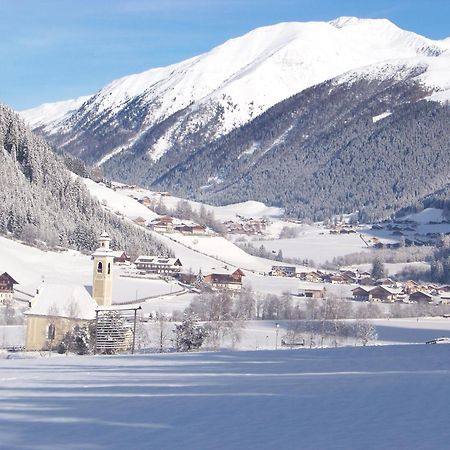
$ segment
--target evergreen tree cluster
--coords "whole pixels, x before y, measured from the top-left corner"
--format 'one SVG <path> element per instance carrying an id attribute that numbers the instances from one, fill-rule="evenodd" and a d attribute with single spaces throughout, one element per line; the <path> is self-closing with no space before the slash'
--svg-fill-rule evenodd
<path id="1" fill-rule="evenodd" d="M 385 218 L 400 208 L 406 207 L 447 185 L 450 157 L 448 136 L 450 132 L 450 106 L 421 100 L 429 94 L 411 80 L 362 80 L 336 86 L 332 81 L 316 86 L 278 104 L 248 124 L 233 131 L 217 141 L 198 149 L 150 184 L 159 189 L 168 189 L 177 194 L 214 204 L 226 204 L 252 199 L 271 205 L 285 207 L 287 215 L 318 220 L 347 212 L 360 211 L 360 220 L 364 221 Z M 374 123 L 373 118 L 387 111 L 392 114 Z M 210 182 L 218 178 L 221 182 Z"/>
<path id="2" fill-rule="evenodd" d="M 8 108 L 0 104 L 0 233 L 5 234 L 9 233 L 29 243 L 44 242 L 50 247 L 60 246 L 72 248 L 83 251 L 93 251 L 98 245 L 98 236 L 104 229 L 111 235 L 113 248 L 120 249 L 139 248 L 142 252 L 169 255 L 170 251 L 149 234 L 103 209 L 97 200 L 92 197 L 82 181 L 76 176 L 68 171 L 62 158 L 54 153 L 45 141 L 31 132 L 19 117 Z"/>

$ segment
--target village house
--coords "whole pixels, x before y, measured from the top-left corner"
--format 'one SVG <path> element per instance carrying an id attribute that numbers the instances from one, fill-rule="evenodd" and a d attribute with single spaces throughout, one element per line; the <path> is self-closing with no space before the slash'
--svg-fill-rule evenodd
<path id="1" fill-rule="evenodd" d="M 181 261 L 177 258 L 171 258 L 159 256 L 155 256 L 141 255 L 136 259 L 135 264 L 137 269 L 149 273 L 158 274 L 168 276 L 173 276 L 181 272 L 182 266 Z"/>
<path id="2" fill-rule="evenodd" d="M 174 229 L 179 232 L 183 234 L 196 235 L 203 235 L 207 233 L 207 229 L 206 226 L 197 224 L 193 222 L 184 222 L 177 225 L 175 225 Z"/>
<path id="3" fill-rule="evenodd" d="M 228 268 L 227 266 L 222 268 L 214 269 L 207 273 L 203 277 L 203 282 L 210 285 L 215 288 L 220 289 L 240 290 L 242 287 L 242 279 L 245 275 L 241 269 L 237 268 Z"/>
<path id="4" fill-rule="evenodd" d="M 296 275 L 296 267 L 294 266 L 272 266 L 271 270 L 269 273 L 270 276 L 289 277 L 295 277 Z"/>
<path id="5" fill-rule="evenodd" d="M 156 232 L 173 232 L 174 230 L 174 220 L 172 217 L 168 216 L 161 216 L 151 221 L 149 225 L 149 228 Z"/>
<path id="6" fill-rule="evenodd" d="M 352 292 L 354 300 L 361 301 L 369 301 L 372 299 L 371 295 L 371 291 L 373 288 L 373 286 L 368 287 L 364 286 L 359 286 L 353 289 L 352 288 Z"/>
<path id="7" fill-rule="evenodd" d="M 297 278 L 298 278 L 303 281 L 314 282 L 319 283 L 317 282 L 322 282 L 324 279 L 324 274 L 320 273 L 316 271 L 312 271 L 308 272 L 301 272 L 297 273 Z"/>
<path id="8" fill-rule="evenodd" d="M 384 302 L 392 302 L 396 301 L 399 294 L 401 294 L 401 289 L 386 286 L 380 285 L 373 288 L 370 293 L 372 300 Z"/>
<path id="9" fill-rule="evenodd" d="M 112 251 L 111 254 L 113 257 L 114 258 L 113 261 L 115 264 L 124 264 L 129 263 L 131 258 L 123 251 Z"/>
<path id="10" fill-rule="evenodd" d="M 147 207 L 151 207 L 153 205 L 154 201 L 148 197 L 146 196 L 143 197 L 139 199 L 138 198 L 138 202 Z"/>
<path id="11" fill-rule="evenodd" d="M 300 283 L 299 286 L 298 291 L 298 295 L 301 297 L 317 299 L 320 299 L 325 298 L 326 294 L 326 288 L 323 286 L 316 286 L 311 284 L 303 283 L 305 284 Z"/>
<path id="12" fill-rule="evenodd" d="M 416 282 L 412 280 L 409 280 L 403 283 L 403 289 L 404 293 L 409 294 L 411 294 L 420 290 L 420 285 Z"/>
<path id="13" fill-rule="evenodd" d="M 371 286 L 373 287 L 375 283 L 375 282 L 370 276 L 368 277 L 364 277 L 359 279 L 358 281 L 359 285 L 364 286 Z"/>
<path id="14" fill-rule="evenodd" d="M 433 299 L 433 295 L 426 292 L 419 291 L 415 291 L 409 295 L 409 301 L 413 302 L 422 303 L 428 303 L 432 301 Z"/>
<path id="15" fill-rule="evenodd" d="M 326 282 L 333 284 L 343 284 L 347 283 L 347 280 L 345 276 L 341 274 L 331 274 L 325 278 Z"/>
<path id="16" fill-rule="evenodd" d="M 239 221 L 229 220 L 223 223 L 226 227 L 228 233 L 235 234 L 259 235 L 263 234 L 270 222 L 267 218 L 255 218 L 257 219 L 242 217 L 244 216 L 237 215 Z"/>
<path id="17" fill-rule="evenodd" d="M 14 294 L 14 286 L 19 283 L 13 279 L 7 272 L 0 271 L 0 305 L 8 304 L 13 300 Z"/>
<path id="18" fill-rule="evenodd" d="M 134 219 L 133 220 L 134 223 L 140 226 L 145 226 L 147 221 L 143 218 L 143 217 L 139 216 Z"/>

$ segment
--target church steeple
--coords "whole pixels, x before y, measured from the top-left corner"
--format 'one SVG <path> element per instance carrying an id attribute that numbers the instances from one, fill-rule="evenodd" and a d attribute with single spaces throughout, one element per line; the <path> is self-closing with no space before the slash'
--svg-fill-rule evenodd
<path id="1" fill-rule="evenodd" d="M 99 237 L 99 247 L 93 254 L 94 267 L 93 268 L 93 285 L 92 296 L 99 306 L 108 306 L 112 304 L 112 278 L 113 262 L 114 258 L 110 246 L 111 237 L 105 232 Z"/>

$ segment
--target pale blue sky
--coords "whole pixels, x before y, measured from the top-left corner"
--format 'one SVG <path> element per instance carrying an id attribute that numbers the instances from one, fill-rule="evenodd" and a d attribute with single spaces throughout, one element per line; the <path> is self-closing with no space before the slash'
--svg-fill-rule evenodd
<path id="1" fill-rule="evenodd" d="M 377 18 L 386 17 L 401 27 L 437 39 L 450 36 L 450 0 L 225 0 L 0 0 L 0 54 L 2 62 L 0 73 L 0 101 L 18 110 L 34 106 L 44 102 L 62 100 L 93 93 L 115 78 L 180 61 L 208 50 L 230 38 L 238 36 L 257 27 L 287 21 L 330 20 L 343 15 Z"/>

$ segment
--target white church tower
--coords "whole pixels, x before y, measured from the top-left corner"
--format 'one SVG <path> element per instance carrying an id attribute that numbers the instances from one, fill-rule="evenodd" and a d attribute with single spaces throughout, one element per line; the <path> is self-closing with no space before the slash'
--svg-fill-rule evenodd
<path id="1" fill-rule="evenodd" d="M 93 283 L 92 296 L 93 298 L 99 306 L 108 306 L 112 304 L 112 279 L 113 261 L 114 259 L 112 250 L 110 248 L 110 243 L 111 239 L 105 231 L 100 237 L 99 240 L 100 247 L 92 254 L 94 262 L 93 273 Z"/>

